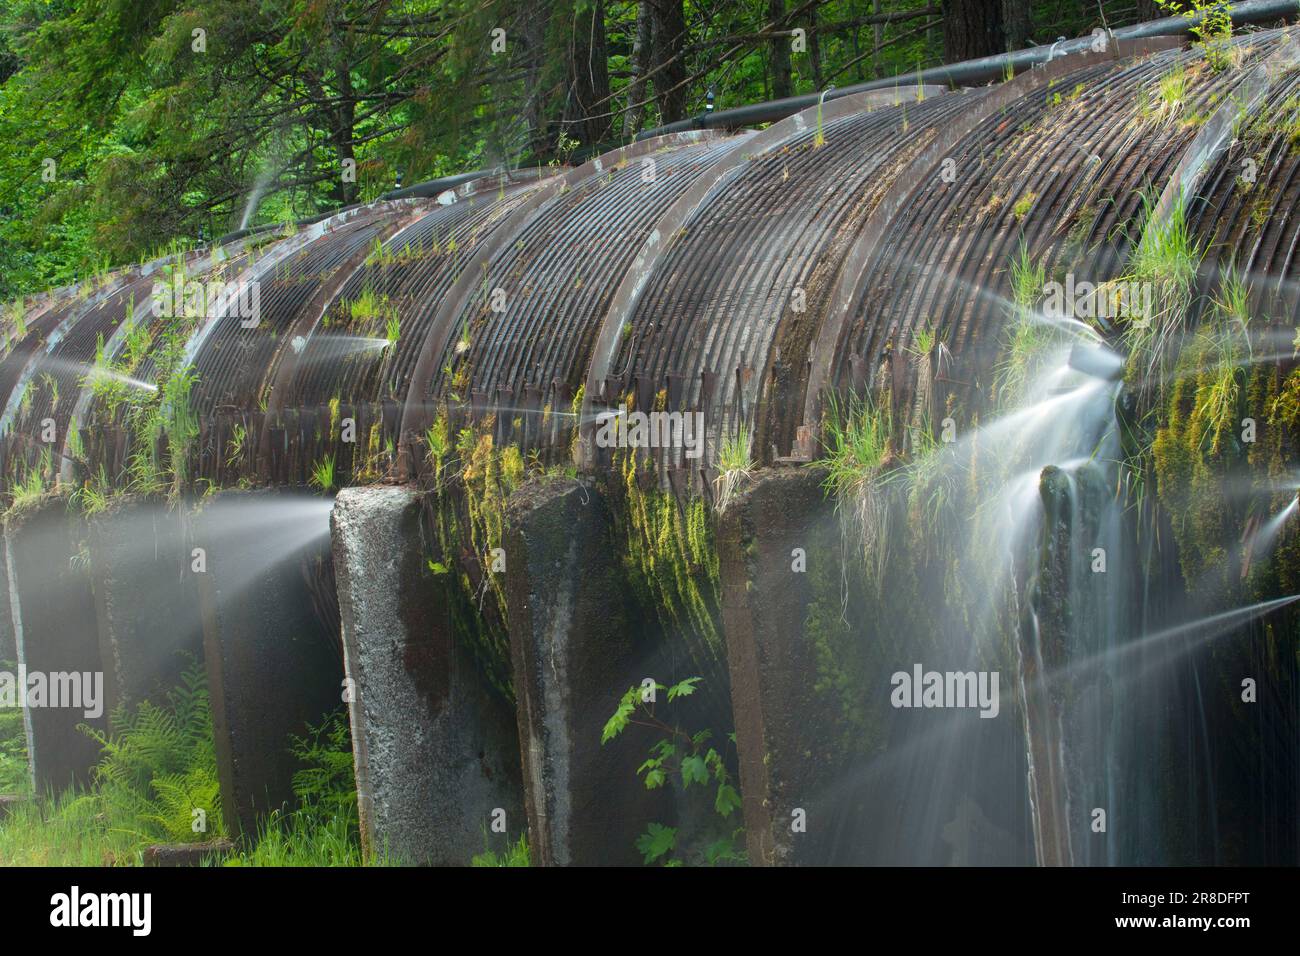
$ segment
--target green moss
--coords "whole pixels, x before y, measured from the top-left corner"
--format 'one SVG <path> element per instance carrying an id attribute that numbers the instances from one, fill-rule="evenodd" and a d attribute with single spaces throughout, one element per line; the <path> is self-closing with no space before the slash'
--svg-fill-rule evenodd
<path id="1" fill-rule="evenodd" d="M 1277 514 L 1288 505 L 1293 492 L 1289 488 L 1294 476 L 1298 451 L 1296 441 L 1300 433 L 1300 368 L 1285 375 L 1274 365 L 1257 369 L 1250 381 L 1248 402 L 1250 407 L 1268 409 L 1261 431 L 1260 441 L 1250 449 L 1248 457 L 1253 469 L 1279 488 L 1268 500 L 1269 514 Z M 1280 535 L 1270 562 L 1253 567 L 1250 582 L 1255 596 L 1260 599 L 1281 594 L 1300 593 L 1300 536 L 1292 533 Z M 1300 642 L 1292 642 L 1293 653 L 1300 653 Z"/>
<path id="2" fill-rule="evenodd" d="M 468 429 L 461 433 L 465 446 L 460 447 L 462 468 L 461 477 L 469 519 L 468 528 L 472 552 L 491 569 L 495 553 L 503 547 L 505 527 L 505 505 L 509 496 L 524 480 L 523 460 L 519 449 L 511 444 L 497 450 L 491 432 L 493 423 L 490 416 L 482 432 L 475 436 Z M 503 575 L 490 572 L 485 579 L 505 621 L 506 605 Z"/>
<path id="3" fill-rule="evenodd" d="M 446 422 L 442 416 L 431 430 L 430 452 L 436 479 L 429 496 L 430 556 L 427 565 L 433 579 L 428 586 L 446 588 L 453 627 L 458 639 L 468 648 L 492 685 L 511 703 L 514 699 L 511 671 L 505 575 L 492 570 L 504 542 L 505 506 L 510 495 L 525 479 L 524 461 L 518 448 L 510 445 L 497 449 L 493 436 L 496 420 L 490 415 L 474 428 L 463 428 L 452 451 L 445 440 Z"/>
<path id="4" fill-rule="evenodd" d="M 1176 373 L 1162 412 L 1164 423 L 1157 428 L 1152 446 L 1159 499 L 1172 520 L 1185 582 L 1199 589 L 1210 588 L 1222 598 L 1231 586 L 1231 567 L 1225 547 L 1239 536 L 1244 515 L 1232 506 L 1222 487 L 1229 475 L 1238 475 L 1247 464 L 1247 445 L 1241 441 L 1241 422 L 1246 412 L 1244 374 L 1232 351 L 1225 354 L 1220 333 L 1208 328 L 1200 330 L 1179 356 Z"/>
<path id="5" fill-rule="evenodd" d="M 884 748 L 885 724 L 879 707 L 871 708 L 871 701 L 880 697 L 869 692 L 871 674 L 870 643 L 860 639 L 864 629 L 856 620 L 857 614 L 846 614 L 842 580 L 835 562 L 814 562 L 808 571 L 811 596 L 805 620 L 805 632 L 812 648 L 816 676 L 813 691 L 825 720 L 826 733 L 817 739 L 816 744 L 829 750 L 827 757 L 837 761 L 848 755 L 877 753 Z"/>
<path id="6" fill-rule="evenodd" d="M 526 834 L 520 836 L 516 842 L 507 844 L 504 849 L 499 851 L 487 846 L 484 852 L 473 856 L 470 863 L 471 867 L 527 867 L 531 866 L 530 853 Z M 489 839 L 485 836 L 485 842 Z"/>
<path id="7" fill-rule="evenodd" d="M 621 478 L 614 499 L 613 518 L 614 532 L 622 547 L 624 568 L 632 588 L 642 605 L 654 609 L 665 623 L 688 639 L 694 659 L 710 662 L 715 670 L 726 657 L 721 636 L 719 566 L 711 514 L 703 499 L 694 496 L 682 503 L 651 478 L 652 462 L 630 454 L 615 461 L 615 473 Z"/>

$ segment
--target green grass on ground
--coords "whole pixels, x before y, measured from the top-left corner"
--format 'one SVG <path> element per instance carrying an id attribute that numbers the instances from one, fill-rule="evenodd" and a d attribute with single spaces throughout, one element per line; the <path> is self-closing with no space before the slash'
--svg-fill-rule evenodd
<path id="1" fill-rule="evenodd" d="M 23 713 L 21 709 L 0 706 L 0 794 L 26 795 L 30 790 Z M 13 673 L 17 670 L 11 663 L 0 661 L 0 673 Z"/>
<path id="2" fill-rule="evenodd" d="M 141 865 L 145 848 L 154 843 L 205 842 L 226 836 L 217 781 L 210 708 L 202 664 L 193 664 L 162 705 L 143 704 L 131 711 L 112 714 L 109 735 L 95 735 L 103 751 L 89 787 L 20 803 L 0 825 L 0 866 L 92 866 Z M 297 805 L 269 816 L 257 841 L 221 861 L 233 866 L 354 866 L 362 864 L 350 735 L 345 713 L 341 710 L 304 736 L 287 742 L 302 765 L 293 782 Z M 0 711 L 0 792 L 26 792 L 26 762 L 21 709 L 4 709 Z M 386 852 L 374 863 L 393 864 Z"/>

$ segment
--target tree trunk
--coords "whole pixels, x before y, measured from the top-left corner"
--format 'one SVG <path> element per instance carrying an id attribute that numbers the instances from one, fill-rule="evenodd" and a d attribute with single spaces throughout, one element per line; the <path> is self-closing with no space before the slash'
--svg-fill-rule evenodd
<path id="1" fill-rule="evenodd" d="M 333 148 L 337 165 L 334 182 L 330 191 L 331 198 L 341 206 L 346 206 L 356 202 L 359 192 L 359 185 L 356 181 L 355 153 L 354 149 L 355 103 L 350 77 L 345 69 L 335 70 L 335 82 L 338 88 L 339 105 L 333 108 L 322 107 L 322 113 L 328 128 L 326 132 L 327 141 Z M 309 74 L 304 76 L 304 81 L 318 101 L 323 104 L 329 100 L 323 78 Z"/>
<path id="2" fill-rule="evenodd" d="M 873 29 L 873 40 L 872 69 L 873 77 L 878 78 L 882 76 L 881 61 L 881 48 L 883 44 L 884 32 L 884 24 L 876 23 Z M 878 16 L 881 12 L 881 0 L 873 0 L 872 13 Z"/>
<path id="3" fill-rule="evenodd" d="M 942 0 L 944 44 L 944 59 L 946 63 L 994 55 L 1005 52 L 1005 45 L 1002 18 L 1002 0 Z"/>
<path id="4" fill-rule="evenodd" d="M 817 28 L 817 20 L 816 9 L 814 8 L 808 13 L 808 51 L 813 73 L 814 88 L 819 91 L 823 89 L 823 74 L 821 50 Z"/>
<path id="5" fill-rule="evenodd" d="M 343 120 L 336 138 L 336 151 L 341 171 L 346 168 L 350 168 L 352 180 L 348 181 L 343 178 L 341 172 L 338 192 L 340 205 L 348 206 L 357 201 L 359 186 L 355 178 L 357 174 L 350 122 Z"/>
<path id="6" fill-rule="evenodd" d="M 574 21 L 570 78 L 572 97 L 570 113 L 583 146 L 592 146 L 605 140 L 608 136 L 612 125 L 611 104 L 608 99 L 609 91 L 608 62 L 604 16 L 603 0 L 596 0 L 580 11 Z"/>
<path id="7" fill-rule="evenodd" d="M 652 0 L 655 11 L 652 69 L 656 69 L 653 80 L 661 123 L 669 123 L 685 118 L 687 91 L 683 83 L 687 76 L 684 55 L 686 29 L 683 0 Z"/>
<path id="8" fill-rule="evenodd" d="M 653 45 L 653 8 L 651 0 L 641 0 L 638 9 L 636 31 L 630 65 L 632 76 L 626 89 L 627 105 L 623 119 L 623 138 L 630 141 L 640 131 L 643 117 L 646 84 L 642 77 L 647 70 Z"/>
<path id="9" fill-rule="evenodd" d="M 1007 51 L 1017 50 L 1026 47 L 1032 31 L 1032 12 L 1029 0 L 1002 0 L 1002 17 Z"/>
<path id="10" fill-rule="evenodd" d="M 791 38 L 784 36 L 773 38 L 771 62 L 772 82 L 772 94 L 774 98 L 785 98 L 791 96 L 793 92 L 791 70 Z M 785 15 L 785 0 L 768 0 L 768 22 L 779 23 Z"/>
<path id="11" fill-rule="evenodd" d="M 1137 0 L 1136 9 L 1136 13 L 1138 21 L 1147 21 L 1159 19 L 1169 16 L 1169 12 L 1163 9 L 1153 0 Z"/>
<path id="12" fill-rule="evenodd" d="M 523 41 L 526 82 L 526 99 L 522 113 L 527 130 L 529 152 L 538 157 L 550 154 L 553 146 L 547 124 L 548 120 L 545 99 L 546 83 L 544 77 L 547 29 L 552 15 L 552 0 L 533 0 L 536 5 L 524 19 Z"/>

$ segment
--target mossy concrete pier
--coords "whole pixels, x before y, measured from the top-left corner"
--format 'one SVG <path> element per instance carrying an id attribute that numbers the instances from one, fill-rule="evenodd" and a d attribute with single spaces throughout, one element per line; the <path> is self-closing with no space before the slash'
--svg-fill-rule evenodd
<path id="1" fill-rule="evenodd" d="M 825 814 L 818 820 L 817 805 L 838 765 L 811 756 L 810 745 L 820 748 L 835 736 L 826 722 L 827 702 L 817 695 L 818 649 L 808 627 L 809 609 L 814 597 L 811 580 L 839 558 L 839 531 L 821 485 L 825 473 L 807 468 L 786 468 L 757 473 L 722 514 L 718 534 L 723 620 L 730 668 L 746 838 L 751 864 L 776 865 L 818 862 L 827 827 Z"/>
<path id="2" fill-rule="evenodd" d="M 335 501 L 331 522 L 354 752 L 361 837 L 367 856 L 387 856 L 409 864 L 460 865 L 484 849 L 484 836 L 501 819 L 508 833 L 525 827 L 518 741 L 513 711 L 479 671 L 468 649 L 457 642 L 446 602 L 445 577 L 431 574 L 423 545 L 421 492 L 408 487 L 381 486 L 343 490 Z"/>
<path id="3" fill-rule="evenodd" d="M 89 575 L 80 555 L 84 524 L 79 515 L 70 512 L 67 498 L 54 495 L 5 520 L 4 545 L 8 578 L 7 585 L 19 675 L 28 677 L 28 688 L 18 686 L 19 693 L 29 693 L 34 679 L 45 685 L 45 699 L 25 709 L 28 754 L 33 780 L 38 790 L 61 791 L 71 786 L 88 784 L 100 750 L 94 740 L 78 728 L 83 724 L 102 733 L 107 727 L 107 711 L 103 709 L 103 666 Z M 80 690 L 80 700 L 65 698 L 57 687 Z M 88 712 L 89 694 L 99 696 Z"/>
<path id="4" fill-rule="evenodd" d="M 612 543 L 608 503 L 597 487 L 569 479 L 523 486 L 508 501 L 505 552 L 511 641 L 532 855 L 538 865 L 637 863 L 635 841 L 647 820 L 664 807 L 663 794 L 648 793 L 636 774 L 652 738 L 638 727 L 616 746 L 602 746 L 602 729 L 627 689 L 655 676 L 658 650 L 631 608 L 620 557 Z"/>
<path id="5" fill-rule="evenodd" d="M 189 662 L 202 660 L 202 625 L 198 600 L 198 576 L 194 573 L 185 520 L 185 509 L 158 499 L 127 498 L 87 520 L 89 564 L 105 678 L 108 714 L 123 706 L 138 706 L 143 699 L 162 704 L 168 691 L 178 685 Z"/>

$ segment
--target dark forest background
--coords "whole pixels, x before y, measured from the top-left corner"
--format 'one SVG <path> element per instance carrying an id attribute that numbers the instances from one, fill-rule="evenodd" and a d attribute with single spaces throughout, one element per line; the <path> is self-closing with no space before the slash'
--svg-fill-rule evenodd
<path id="1" fill-rule="evenodd" d="M 438 0 L 0 0 L 0 299 L 7 299 L 220 235 L 241 224 L 297 219 L 378 195 L 395 186 L 480 167 L 561 163 L 625 142 L 641 130 L 699 113 L 711 93 L 717 109 L 909 72 L 924 67 L 1082 35 L 1105 22 L 1111 28 L 1163 15 L 1151 0 Z"/>

